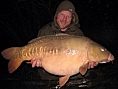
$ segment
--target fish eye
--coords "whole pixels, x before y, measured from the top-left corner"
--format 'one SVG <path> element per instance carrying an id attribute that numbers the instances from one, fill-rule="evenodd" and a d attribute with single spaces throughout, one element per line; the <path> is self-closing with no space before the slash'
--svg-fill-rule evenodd
<path id="1" fill-rule="evenodd" d="M 108 50 L 105 48 L 101 48 L 101 52 L 102 51 Z"/>
<path id="2" fill-rule="evenodd" d="M 101 51 L 105 51 L 105 49 L 101 48 Z"/>

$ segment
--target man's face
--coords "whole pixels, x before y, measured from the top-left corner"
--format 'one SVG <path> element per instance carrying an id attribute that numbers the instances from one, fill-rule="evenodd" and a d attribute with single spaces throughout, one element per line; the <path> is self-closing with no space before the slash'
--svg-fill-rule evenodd
<path id="1" fill-rule="evenodd" d="M 57 16 L 57 23 L 62 31 L 65 31 L 70 24 L 71 24 L 72 18 L 72 13 L 69 11 L 62 11 L 58 13 Z"/>

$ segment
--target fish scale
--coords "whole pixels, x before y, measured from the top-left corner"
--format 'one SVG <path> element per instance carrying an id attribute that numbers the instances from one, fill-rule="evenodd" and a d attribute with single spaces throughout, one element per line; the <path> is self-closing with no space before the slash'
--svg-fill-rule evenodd
<path id="1" fill-rule="evenodd" d="M 87 37 L 70 35 L 64 34 L 59 34 L 55 35 L 52 35 L 44 36 L 31 40 L 27 45 L 20 47 L 14 47 L 8 48 L 2 51 L 1 53 L 4 58 L 10 60 L 8 64 L 8 68 L 9 72 L 10 73 L 14 72 L 21 64 L 23 61 L 27 60 L 31 61 L 30 60 L 34 58 L 38 61 L 40 61 L 41 65 L 40 67 L 44 68 L 46 71 L 52 74 L 61 76 L 60 77 L 59 80 L 59 84 L 61 87 L 65 85 L 65 83 L 69 80 L 70 76 L 72 76 L 78 73 L 81 73 L 83 76 L 87 71 L 87 69 L 90 62 L 93 62 L 106 63 L 114 60 L 114 57 L 106 48 L 99 44 Z"/>

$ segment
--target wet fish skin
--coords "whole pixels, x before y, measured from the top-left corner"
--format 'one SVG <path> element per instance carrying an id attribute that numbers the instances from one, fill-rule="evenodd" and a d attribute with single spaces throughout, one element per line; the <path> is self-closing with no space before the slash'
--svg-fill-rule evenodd
<path id="1" fill-rule="evenodd" d="M 112 61 L 114 60 L 114 56 L 104 47 L 88 38 L 88 37 L 77 36 L 69 35 L 48 35 L 50 36 L 45 36 L 34 39 L 29 42 L 30 43 L 22 47 L 13 47 L 3 50 L 1 53 L 4 58 L 10 60 L 8 66 L 9 73 L 11 73 L 15 71 L 20 65 L 23 61 L 27 60 L 31 60 L 32 58 L 36 58 L 36 59 L 41 61 L 41 64 L 44 69 L 48 72 L 52 74 L 63 76 L 59 78 L 59 82 L 60 86 L 62 86 L 68 81 L 69 77 L 75 74 L 80 73 L 83 75 L 86 73 L 88 65 L 89 62 L 94 61 L 92 62 L 107 63 L 108 61 Z"/>

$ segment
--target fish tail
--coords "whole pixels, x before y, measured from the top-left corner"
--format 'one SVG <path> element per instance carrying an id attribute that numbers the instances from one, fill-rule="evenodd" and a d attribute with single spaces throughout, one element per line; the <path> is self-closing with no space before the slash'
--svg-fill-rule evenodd
<path id="1" fill-rule="evenodd" d="M 16 54 L 18 49 L 20 48 L 18 47 L 10 47 L 12 48 L 8 48 L 2 51 L 1 53 L 4 58 L 10 60 L 15 57 Z"/>
<path id="2" fill-rule="evenodd" d="M 23 61 L 22 59 L 15 56 L 15 55 L 19 55 L 17 54 L 17 50 L 20 48 L 18 47 L 13 47 L 6 49 L 1 52 L 2 56 L 6 59 L 9 59 L 10 60 L 8 64 L 8 69 L 9 73 L 11 73 L 15 71 L 21 64 Z"/>
<path id="3" fill-rule="evenodd" d="M 8 69 L 9 73 L 11 73 L 15 71 L 21 64 L 23 61 L 23 60 L 16 58 L 18 59 L 13 59 L 9 61 L 8 65 Z"/>

